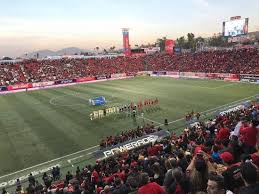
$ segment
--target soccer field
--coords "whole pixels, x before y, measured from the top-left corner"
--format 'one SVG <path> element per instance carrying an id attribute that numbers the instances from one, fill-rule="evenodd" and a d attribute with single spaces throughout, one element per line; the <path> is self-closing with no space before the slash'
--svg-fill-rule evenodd
<path id="1" fill-rule="evenodd" d="M 142 77 L 137 78 L 78 85 L 67 87 L 26 92 L 4 95 L 0 95 L 0 176 L 10 173 L 82 150 L 87 149 L 99 149 L 95 146 L 99 144 L 101 138 L 110 135 L 114 135 L 123 130 L 133 128 L 143 124 L 143 119 L 139 119 L 135 122 L 132 118 L 117 115 L 91 121 L 88 115 L 94 110 L 101 108 L 88 105 L 88 99 L 97 96 L 104 96 L 108 101 L 107 106 L 126 104 L 139 101 L 148 98 L 159 98 L 159 110 L 144 112 L 145 122 L 154 121 L 155 125 L 161 125 L 166 117 L 172 125 L 168 125 L 168 129 L 173 130 L 177 128 L 174 124 L 183 120 L 184 114 L 191 111 L 205 113 L 209 113 L 221 107 L 251 99 L 259 93 L 259 86 L 255 84 L 241 83 L 207 80 L 178 80 L 170 78 Z"/>

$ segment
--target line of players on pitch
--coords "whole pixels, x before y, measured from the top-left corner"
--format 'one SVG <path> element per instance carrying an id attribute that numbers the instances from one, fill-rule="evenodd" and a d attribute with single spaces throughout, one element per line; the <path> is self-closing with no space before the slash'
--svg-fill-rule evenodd
<path id="1" fill-rule="evenodd" d="M 152 107 L 158 104 L 159 102 L 158 98 L 154 98 L 156 99 L 146 99 L 142 101 L 142 100 L 137 103 L 131 102 L 130 104 L 104 108 L 96 111 L 93 111 L 90 115 L 90 120 L 92 120 L 105 117 L 111 115 L 111 114 L 124 113 L 131 114 L 134 118 L 136 115 L 138 110 L 139 111 L 140 111 L 144 109 Z"/>

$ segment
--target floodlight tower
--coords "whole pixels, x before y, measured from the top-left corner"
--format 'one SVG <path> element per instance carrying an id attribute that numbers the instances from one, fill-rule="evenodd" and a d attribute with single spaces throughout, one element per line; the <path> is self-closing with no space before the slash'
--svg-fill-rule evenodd
<path id="1" fill-rule="evenodd" d="M 123 40 L 123 47 L 125 56 L 129 56 L 131 55 L 131 51 L 129 41 L 129 28 L 122 28 Z"/>

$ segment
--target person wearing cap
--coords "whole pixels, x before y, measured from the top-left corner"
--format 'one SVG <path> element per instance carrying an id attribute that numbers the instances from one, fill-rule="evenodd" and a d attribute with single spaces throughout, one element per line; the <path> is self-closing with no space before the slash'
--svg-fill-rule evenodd
<path id="1" fill-rule="evenodd" d="M 223 162 L 223 164 L 228 168 L 221 174 L 223 175 L 226 188 L 234 193 L 236 193 L 240 190 L 239 189 L 243 184 L 243 182 L 241 178 L 240 167 L 238 163 L 234 163 L 234 159 L 232 154 L 229 152 L 223 152 L 220 156 L 220 157 Z"/>
<path id="2" fill-rule="evenodd" d="M 221 123 L 221 128 L 220 128 L 218 133 L 217 134 L 217 140 L 221 140 L 221 141 L 225 139 L 228 139 L 230 135 L 230 132 L 228 128 L 227 128 L 222 124 Z"/>

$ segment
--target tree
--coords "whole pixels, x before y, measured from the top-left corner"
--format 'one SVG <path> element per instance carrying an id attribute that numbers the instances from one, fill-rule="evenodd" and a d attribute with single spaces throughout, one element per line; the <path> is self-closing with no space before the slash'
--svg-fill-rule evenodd
<path id="1" fill-rule="evenodd" d="M 103 49 L 103 52 L 106 54 L 109 52 L 105 49 Z"/>
<path id="2" fill-rule="evenodd" d="M 205 42 L 205 39 L 202 37 L 200 36 L 196 38 L 195 40 L 196 44 L 198 42 Z"/>
<path id="3" fill-rule="evenodd" d="M 158 38 L 156 42 L 156 43 L 160 48 L 161 51 L 164 51 L 165 49 L 165 47 L 166 37 L 162 37 L 164 38 Z"/>
<path id="4" fill-rule="evenodd" d="M 109 47 L 111 48 L 108 50 L 113 51 L 115 50 L 115 46 L 111 46 L 113 47 Z"/>
<path id="5" fill-rule="evenodd" d="M 194 50 L 195 48 L 195 37 L 193 33 L 188 33 L 187 36 L 187 42 L 188 40 L 187 44 L 187 48 L 190 49 Z"/>
<path id="6" fill-rule="evenodd" d="M 184 48 L 186 41 L 184 36 L 179 37 L 181 38 L 177 38 L 176 42 L 176 46 L 182 48 Z"/>
<path id="7" fill-rule="evenodd" d="M 209 46 L 213 46 L 217 47 L 220 46 L 224 46 L 225 45 L 227 41 L 223 39 L 225 38 L 221 36 L 214 36 L 210 38 L 209 38 L 208 42 Z"/>

